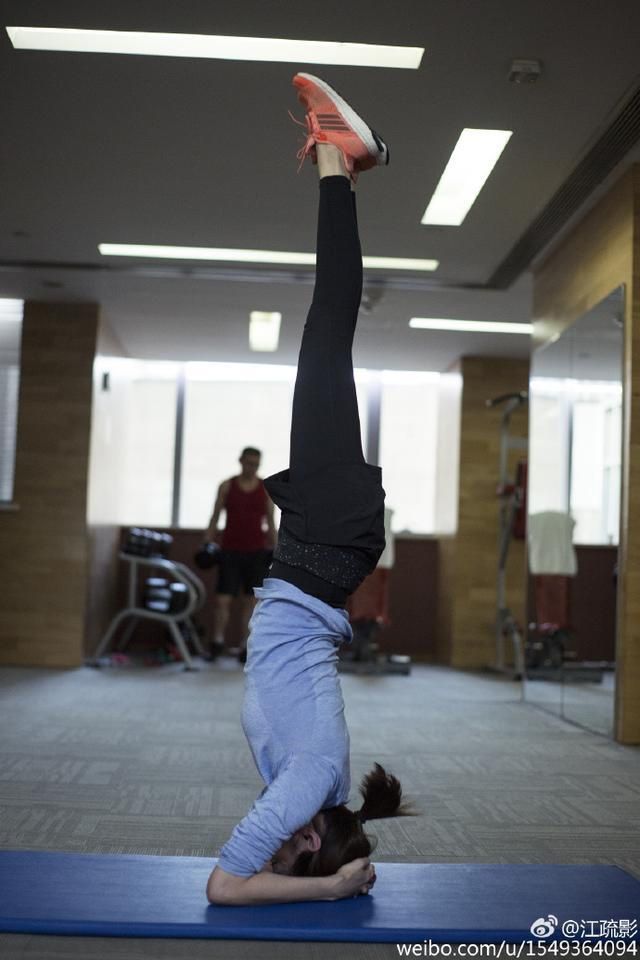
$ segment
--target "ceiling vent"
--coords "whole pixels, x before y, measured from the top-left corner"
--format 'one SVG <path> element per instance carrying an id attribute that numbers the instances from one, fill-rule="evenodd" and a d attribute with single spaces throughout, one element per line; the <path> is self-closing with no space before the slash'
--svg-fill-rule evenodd
<path id="1" fill-rule="evenodd" d="M 593 192 L 634 146 L 640 137 L 640 86 L 637 86 L 608 127 L 561 186 L 490 277 L 486 287 L 496 289 L 506 289 L 512 284 L 587 200 Z"/>
<path id="2" fill-rule="evenodd" d="M 539 60 L 531 59 L 516 59 L 512 61 L 508 78 L 510 82 L 518 84 L 532 84 L 537 82 L 542 72 L 542 65 Z"/>

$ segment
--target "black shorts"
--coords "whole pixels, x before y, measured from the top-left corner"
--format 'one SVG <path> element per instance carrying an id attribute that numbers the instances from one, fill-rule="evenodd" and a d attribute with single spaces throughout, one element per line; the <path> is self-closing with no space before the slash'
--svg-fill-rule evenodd
<path id="1" fill-rule="evenodd" d="M 263 550 L 249 552 L 229 550 L 223 550 L 222 553 L 217 586 L 217 594 L 236 596 L 240 593 L 247 595 L 251 594 L 254 587 L 261 587 L 271 559 L 271 552 Z"/>

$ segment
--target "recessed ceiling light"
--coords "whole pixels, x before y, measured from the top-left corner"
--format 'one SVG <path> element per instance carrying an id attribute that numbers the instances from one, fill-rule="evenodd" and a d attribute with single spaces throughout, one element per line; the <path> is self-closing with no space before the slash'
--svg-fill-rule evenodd
<path id="1" fill-rule="evenodd" d="M 309 63 L 392 68 L 419 69 L 425 48 L 328 41 L 190 34 L 12 26 L 6 28 L 14 48 L 49 51 L 107 53 L 234 60 Z"/>
<path id="2" fill-rule="evenodd" d="M 278 347 L 281 318 L 281 312 L 250 311 L 249 338 L 250 348 L 255 351 L 270 352 L 276 351 Z"/>
<path id="3" fill-rule="evenodd" d="M 232 248 L 212 248 L 134 244 L 102 243 L 97 246 L 101 255 L 108 256 L 120 256 L 150 258 L 238 262 L 245 263 L 265 263 L 291 265 L 315 265 L 316 257 L 315 253 L 310 253 Z M 430 259 L 401 258 L 366 256 L 362 258 L 364 267 L 374 269 L 433 271 L 438 267 L 439 261 Z"/>
<path id="4" fill-rule="evenodd" d="M 513 131 L 464 128 L 459 138 L 421 221 L 422 224 L 441 225 L 461 225 L 489 176 L 512 134 Z"/>
<path id="5" fill-rule="evenodd" d="M 533 331 L 533 325 L 524 323 L 494 322 L 470 321 L 447 319 L 411 318 L 408 325 L 413 328 L 463 332 L 504 333 L 530 335 Z"/>

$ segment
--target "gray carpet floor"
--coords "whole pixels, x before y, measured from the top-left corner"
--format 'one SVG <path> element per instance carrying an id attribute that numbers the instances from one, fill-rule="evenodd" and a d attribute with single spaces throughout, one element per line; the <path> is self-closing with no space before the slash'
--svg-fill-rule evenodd
<path id="1" fill-rule="evenodd" d="M 563 674 L 559 673 L 560 679 L 555 681 L 527 680 L 525 699 L 565 719 L 608 737 L 613 738 L 615 707 L 615 676 L 613 671 L 603 671 L 599 682 L 578 682 L 564 679 Z"/>
<path id="2" fill-rule="evenodd" d="M 55 670 L 6 668 L 0 671 L 0 848 L 213 857 L 262 787 L 239 725 L 243 675 L 237 664 L 225 660 L 188 674 L 179 667 Z M 410 677 L 343 676 L 342 681 L 351 736 L 354 786 L 376 759 L 396 774 L 420 815 L 371 824 L 379 843 L 374 858 L 379 862 L 606 863 L 619 865 L 640 878 L 640 752 L 569 724 L 521 700 L 519 686 L 497 677 L 418 665 Z M 158 958 L 288 960 L 300 957 L 323 960 L 390 958 L 399 955 L 393 944 L 320 944 L 18 936 L 0 934 L 0 956 L 6 960 L 21 958 Z"/>

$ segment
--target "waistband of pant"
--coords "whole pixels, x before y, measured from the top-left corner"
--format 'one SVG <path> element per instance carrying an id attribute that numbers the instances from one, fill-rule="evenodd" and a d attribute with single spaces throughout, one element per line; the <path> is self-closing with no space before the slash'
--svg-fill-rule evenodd
<path id="1" fill-rule="evenodd" d="M 300 567 L 295 567 L 274 559 L 266 576 L 284 580 L 291 583 L 303 592 L 320 600 L 335 608 L 345 609 L 349 594 L 348 591 L 321 578 Z"/>
<path id="2" fill-rule="evenodd" d="M 365 551 L 352 548 L 300 541 L 287 532 L 281 525 L 274 554 L 274 559 L 294 567 L 299 567 L 336 586 L 344 588 L 348 594 L 353 592 L 375 566 Z"/>

